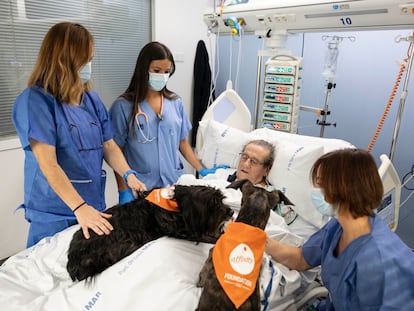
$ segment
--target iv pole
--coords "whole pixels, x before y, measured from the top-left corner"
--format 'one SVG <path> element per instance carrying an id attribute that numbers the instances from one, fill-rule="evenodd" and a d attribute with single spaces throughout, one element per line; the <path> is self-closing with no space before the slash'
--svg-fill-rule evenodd
<path id="1" fill-rule="evenodd" d="M 326 86 L 326 91 L 324 107 L 320 112 L 322 117 L 322 121 L 317 120 L 317 124 L 321 126 L 320 131 L 320 137 L 324 137 L 324 132 L 325 126 L 329 126 L 331 125 L 336 126 L 336 123 L 326 123 L 327 117 L 330 113 L 329 109 L 329 105 L 332 89 L 336 87 L 336 83 L 334 83 L 334 79 L 336 72 L 339 51 L 338 47 L 345 37 L 346 38 L 353 42 L 355 41 L 355 37 L 351 36 L 352 37 L 329 36 L 325 35 L 322 36 L 322 40 L 330 39 L 327 45 L 328 49 L 325 58 L 325 66 L 324 70 L 322 74 L 325 78 Z"/>
<path id="2" fill-rule="evenodd" d="M 325 68 L 322 74 L 325 77 L 327 89 L 326 90 L 325 101 L 323 110 L 321 112 L 322 117 L 322 121 L 317 120 L 317 124 L 321 126 L 320 131 L 320 137 L 324 136 L 324 127 L 332 124 L 326 122 L 327 117 L 330 113 L 329 109 L 329 105 L 332 88 L 336 88 L 336 83 L 332 82 L 336 72 L 338 54 L 339 52 L 338 47 L 343 38 L 336 36 L 323 36 L 321 40 L 326 40 L 327 38 L 331 38 L 331 40 L 327 45 L 328 48 L 325 61 Z"/>
<path id="3" fill-rule="evenodd" d="M 399 107 L 393 135 L 391 146 L 389 159 L 392 161 L 394 156 L 400 125 L 404 107 L 406 98 L 408 94 L 408 83 L 410 75 L 414 54 L 414 35 L 405 38 L 401 38 L 395 41 L 397 42 L 404 41 L 411 41 L 411 48 L 408 61 L 407 70 L 404 82 L 403 89 L 401 94 Z"/>

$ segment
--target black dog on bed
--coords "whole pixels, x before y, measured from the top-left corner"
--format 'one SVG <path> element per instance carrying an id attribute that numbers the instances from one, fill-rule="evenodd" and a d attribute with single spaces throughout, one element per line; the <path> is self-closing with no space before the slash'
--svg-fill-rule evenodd
<path id="1" fill-rule="evenodd" d="M 224 291 L 217 278 L 216 274 L 216 270 L 213 264 L 213 246 L 210 250 L 209 256 L 200 272 L 197 286 L 203 288 L 196 311 L 227 310 L 225 311 L 234 310 L 261 310 L 259 281 L 257 280 L 254 291 L 244 303 L 237 308 Z M 241 222 L 258 228 L 264 230 L 270 215 L 270 210 L 283 200 L 288 200 L 284 195 L 280 196 L 280 190 L 275 190 L 271 192 L 259 187 L 255 187 L 249 180 L 242 180 L 231 183 L 228 187 L 235 188 L 241 188 L 242 194 L 242 202 L 240 210 L 235 222 Z"/>
<path id="2" fill-rule="evenodd" d="M 69 247 L 67 269 L 72 280 L 91 280 L 98 274 L 125 257 L 131 254 L 146 243 L 163 236 L 167 236 L 199 242 L 215 243 L 221 232 L 224 223 L 230 219 L 233 213 L 232 209 L 223 203 L 224 196 L 222 192 L 212 187 L 204 186 L 186 186 L 176 185 L 174 191 L 173 198 L 177 203 L 179 211 L 169 211 L 146 200 L 143 195 L 132 202 L 110 208 L 106 212 L 113 215 L 109 220 L 115 229 L 108 235 L 98 235 L 90 230 L 91 238 L 85 239 L 81 229 L 75 232 Z"/>

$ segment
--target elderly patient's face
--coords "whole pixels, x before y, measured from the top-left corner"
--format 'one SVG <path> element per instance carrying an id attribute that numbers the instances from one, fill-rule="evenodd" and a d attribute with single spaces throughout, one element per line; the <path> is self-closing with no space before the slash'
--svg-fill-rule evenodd
<path id="1" fill-rule="evenodd" d="M 264 162 L 269 154 L 269 151 L 265 148 L 261 146 L 253 144 L 248 144 L 245 148 L 240 158 L 237 170 L 237 180 L 246 179 L 250 180 L 254 184 L 258 184 L 262 182 L 265 176 L 267 176 L 271 168 L 264 166 Z"/>

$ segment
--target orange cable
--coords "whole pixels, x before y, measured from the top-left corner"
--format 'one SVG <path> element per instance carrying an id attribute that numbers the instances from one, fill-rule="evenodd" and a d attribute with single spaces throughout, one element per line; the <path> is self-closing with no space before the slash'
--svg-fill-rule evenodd
<path id="1" fill-rule="evenodd" d="M 405 58 L 403 63 L 401 64 L 400 69 L 393 87 L 389 98 L 383 113 L 375 131 L 375 132 L 367 148 L 368 152 L 372 151 L 373 146 L 376 141 L 381 130 L 385 120 L 387 116 L 398 88 L 403 74 L 405 70 L 406 64 L 408 62 L 408 58 Z M 407 54 L 409 57 L 409 51 L 412 46 L 412 43 L 410 43 Z"/>

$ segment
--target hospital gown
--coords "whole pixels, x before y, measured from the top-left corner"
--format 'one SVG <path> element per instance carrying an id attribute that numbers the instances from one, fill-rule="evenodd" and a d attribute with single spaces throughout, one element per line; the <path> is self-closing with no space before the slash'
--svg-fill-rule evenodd
<path id="1" fill-rule="evenodd" d="M 143 115 L 139 117 L 138 122 L 134 122 L 134 126 L 135 136 L 130 134 L 130 127 L 129 118 L 132 108 L 132 103 L 120 96 L 113 104 L 109 112 L 114 126 L 115 134 L 114 139 L 119 146 L 122 147 L 127 161 L 131 168 L 135 170 L 138 174 L 137 178 L 144 182 L 148 190 L 156 187 L 163 187 L 174 184 L 181 175 L 185 173 L 184 166 L 180 157 L 179 147 L 180 141 L 187 137 L 192 127 L 190 122 L 184 110 L 181 99 L 170 99 L 164 98 L 162 113 L 162 119 L 159 119 L 146 100 L 140 103 L 141 111 L 148 116 L 148 123 Z"/>
<path id="2" fill-rule="evenodd" d="M 414 253 L 391 231 L 380 217 L 370 217 L 371 233 L 362 236 L 353 241 L 339 256 L 335 256 L 335 249 L 343 229 L 336 219 L 332 219 L 319 231 L 310 237 L 308 241 L 303 245 L 302 252 L 307 263 L 312 266 L 322 265 L 322 279 L 330 294 L 326 302 L 326 310 L 346 311 L 351 310 L 414 310 Z"/>

